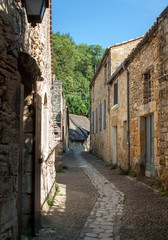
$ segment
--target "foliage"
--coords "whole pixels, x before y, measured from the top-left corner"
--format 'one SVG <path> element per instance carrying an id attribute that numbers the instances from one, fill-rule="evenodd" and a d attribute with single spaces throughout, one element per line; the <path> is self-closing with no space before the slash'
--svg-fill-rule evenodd
<path id="1" fill-rule="evenodd" d="M 120 165 L 118 169 L 119 176 L 120 175 L 128 175 L 128 170 L 123 169 Z"/>
<path id="2" fill-rule="evenodd" d="M 104 50 L 101 46 L 97 45 L 92 45 L 82 44 L 76 45 L 69 33 L 67 34 L 60 34 L 60 32 L 56 32 L 58 33 L 53 34 L 53 62 L 54 64 L 53 69 L 57 79 L 62 80 L 63 86 L 63 90 L 66 96 L 67 104 L 69 108 L 69 112 L 75 114 L 89 116 L 89 86 L 90 82 L 93 77 L 95 70 L 98 66 L 102 57 Z M 82 102 L 81 97 L 82 92 L 86 95 L 86 100 Z"/>
<path id="3" fill-rule="evenodd" d="M 47 203 L 49 206 L 53 206 L 54 204 L 54 196 L 48 195 L 47 199 Z"/>
<path id="4" fill-rule="evenodd" d="M 58 183 L 55 183 L 55 187 L 56 193 L 60 192 L 60 189 Z"/>
<path id="5" fill-rule="evenodd" d="M 134 178 L 138 175 L 132 170 L 129 171 L 129 176 L 134 177 Z"/>
<path id="6" fill-rule="evenodd" d="M 62 169 L 57 169 L 56 172 L 59 173 L 64 173 L 66 172 Z"/>
<path id="7" fill-rule="evenodd" d="M 111 163 L 110 168 L 112 170 L 117 168 L 117 164 L 115 164 Z"/>
<path id="8" fill-rule="evenodd" d="M 48 205 L 51 206 L 53 206 L 54 205 L 55 197 L 60 191 L 60 189 L 58 184 L 56 181 L 55 186 L 55 191 L 53 197 L 52 195 L 48 195 L 47 197 L 47 201 L 46 199 Z"/>

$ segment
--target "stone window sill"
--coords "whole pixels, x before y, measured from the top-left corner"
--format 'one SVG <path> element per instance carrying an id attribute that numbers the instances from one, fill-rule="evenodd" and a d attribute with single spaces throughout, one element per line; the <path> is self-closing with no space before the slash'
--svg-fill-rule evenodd
<path id="1" fill-rule="evenodd" d="M 112 110 L 118 109 L 119 108 L 119 104 L 114 105 L 111 109 Z"/>

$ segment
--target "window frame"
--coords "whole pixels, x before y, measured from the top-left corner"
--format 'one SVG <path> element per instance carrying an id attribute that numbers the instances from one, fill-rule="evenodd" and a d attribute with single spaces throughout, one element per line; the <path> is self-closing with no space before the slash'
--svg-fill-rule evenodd
<path id="1" fill-rule="evenodd" d="M 143 89 L 144 87 L 143 92 L 143 100 L 144 104 L 146 104 L 152 101 L 152 83 L 151 74 L 151 70 L 147 71 L 143 74 Z"/>
<path id="2" fill-rule="evenodd" d="M 118 79 L 113 85 L 113 106 L 118 105 L 119 101 L 119 90 L 118 92 L 119 88 L 118 90 L 119 86 L 118 88 L 119 83 L 118 85 Z"/>

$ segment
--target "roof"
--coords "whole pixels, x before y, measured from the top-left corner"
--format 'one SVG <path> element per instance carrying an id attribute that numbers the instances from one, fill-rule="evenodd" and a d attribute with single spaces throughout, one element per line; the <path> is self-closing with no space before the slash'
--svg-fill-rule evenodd
<path id="1" fill-rule="evenodd" d="M 160 20 L 165 17 L 168 13 L 168 7 L 165 8 L 165 9 L 160 15 L 157 19 L 157 20 L 152 26 L 146 33 L 142 39 L 137 45 L 136 48 L 135 47 L 124 61 L 125 66 L 128 66 L 132 61 L 135 57 L 136 55 L 144 45 L 148 42 L 152 40 L 155 35 L 156 32 L 159 26 L 160 22 L 159 20 Z M 120 64 L 120 65 L 112 75 L 110 79 L 107 83 L 108 84 L 113 82 L 119 75 L 123 71 L 123 63 Z"/>
<path id="2" fill-rule="evenodd" d="M 71 129 L 69 129 L 69 139 L 72 141 L 85 141 L 87 139 L 84 135 L 80 134 L 77 130 Z"/>
<path id="3" fill-rule="evenodd" d="M 69 114 L 69 117 L 72 122 L 78 127 L 88 131 L 89 133 L 90 131 L 90 121 L 87 117 L 73 114 Z"/>
<path id="4" fill-rule="evenodd" d="M 91 81 L 90 86 L 90 88 L 93 84 L 100 71 L 103 64 L 105 60 L 107 55 L 108 55 L 110 49 L 113 48 L 114 48 L 127 44 L 142 38 L 143 37 L 137 37 L 139 38 L 135 38 L 130 40 L 115 44 L 111 46 L 110 46 L 107 48 L 106 49 L 99 65 Z"/>

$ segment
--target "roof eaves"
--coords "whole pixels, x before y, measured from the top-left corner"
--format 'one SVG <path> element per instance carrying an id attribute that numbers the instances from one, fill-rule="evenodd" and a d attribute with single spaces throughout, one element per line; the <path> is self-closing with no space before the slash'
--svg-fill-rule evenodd
<path id="1" fill-rule="evenodd" d="M 106 49 L 100 63 L 92 79 L 90 83 L 90 88 L 91 88 L 94 82 L 100 71 L 106 56 L 108 54 L 109 50 L 111 47 L 110 45 L 107 49 L 106 47 Z"/>
<path id="2" fill-rule="evenodd" d="M 125 66 L 128 66 L 132 61 L 136 55 L 139 51 L 144 45 L 146 43 L 153 38 L 155 33 L 158 28 L 158 21 L 156 21 L 152 26 L 146 33 L 142 39 L 137 45 L 134 49 L 133 48 L 131 52 L 128 56 L 123 62 L 125 63 Z M 114 73 L 112 75 L 110 79 L 106 84 L 108 84 L 113 83 L 113 82 L 119 75 L 123 70 L 123 66 L 122 64 L 124 63 L 121 63 Z"/>
<path id="3" fill-rule="evenodd" d="M 130 40 L 119 43 L 117 43 L 111 46 L 107 47 L 104 54 L 98 67 L 97 70 L 94 75 L 90 83 L 90 88 L 91 88 L 94 82 L 100 71 L 102 66 L 107 54 L 108 54 L 109 50 L 109 49 L 113 48 L 126 44 L 130 42 L 135 41 L 143 37 L 136 37 L 138 38 L 130 39 Z"/>
<path id="4" fill-rule="evenodd" d="M 106 84 L 107 85 L 108 84 L 112 84 L 114 81 L 119 75 L 123 70 L 123 67 L 121 63 L 117 68 L 116 70 L 112 75 L 110 79 Z"/>

